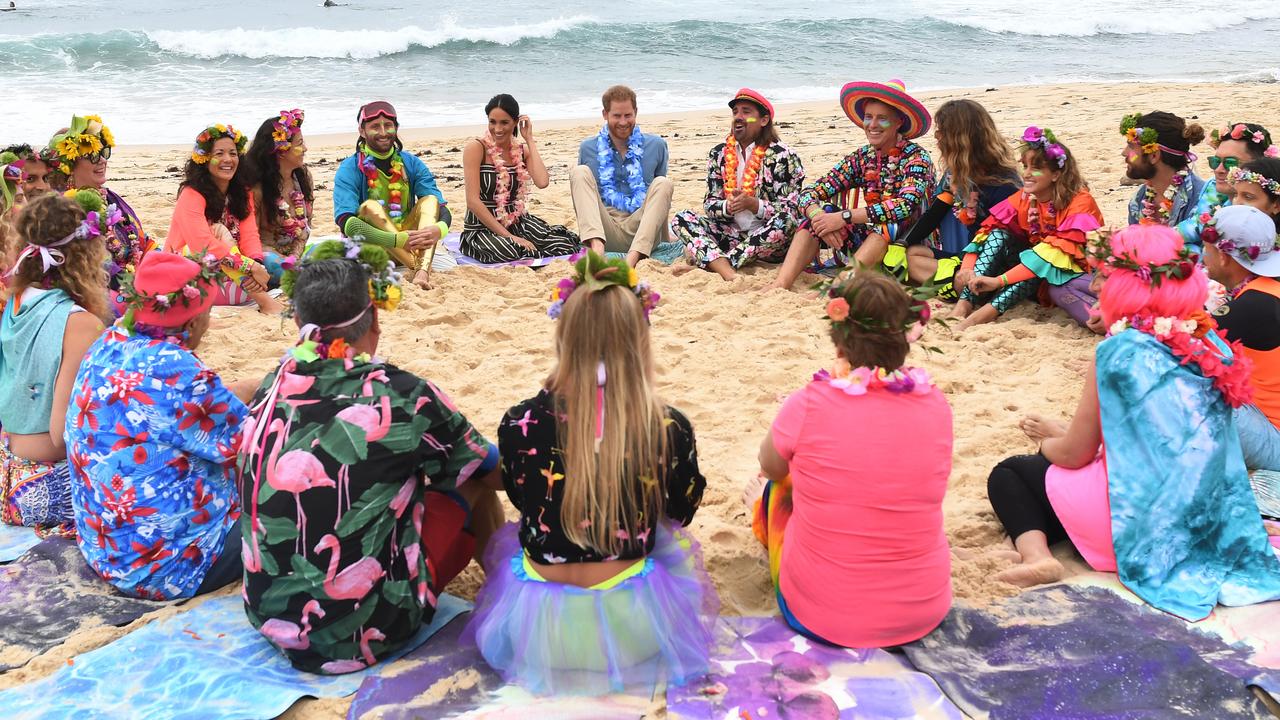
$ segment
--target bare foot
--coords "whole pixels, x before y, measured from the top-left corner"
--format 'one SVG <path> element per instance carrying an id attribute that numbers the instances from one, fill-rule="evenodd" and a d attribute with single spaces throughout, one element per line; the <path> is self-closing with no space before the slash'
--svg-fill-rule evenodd
<path id="1" fill-rule="evenodd" d="M 279 315 L 283 313 L 285 309 L 284 305 L 274 298 L 267 296 L 258 301 L 258 312 L 268 315 Z"/>
<path id="2" fill-rule="evenodd" d="M 429 280 L 429 274 L 424 270 L 417 270 L 411 282 L 424 290 L 430 290 L 432 286 Z"/>
<path id="3" fill-rule="evenodd" d="M 763 474 L 758 474 L 754 479 L 749 481 L 743 486 L 742 499 L 749 511 L 754 509 L 755 502 L 761 499 L 765 488 L 769 481 Z"/>
<path id="4" fill-rule="evenodd" d="M 973 310 L 972 302 L 962 299 L 957 301 L 951 314 L 950 313 L 950 318 L 958 320 L 962 320 L 968 316 Z"/>
<path id="5" fill-rule="evenodd" d="M 1019 424 L 1020 429 L 1032 440 L 1039 441 L 1049 438 L 1065 436 L 1068 428 L 1065 424 L 1057 420 L 1047 418 L 1038 414 L 1032 413 L 1023 418 Z"/>
<path id="6" fill-rule="evenodd" d="M 1055 558 L 1050 557 L 1031 563 L 1022 563 L 999 573 L 994 576 L 996 580 L 1024 588 L 1056 582 L 1062 579 L 1065 574 L 1065 567 Z"/>
<path id="7" fill-rule="evenodd" d="M 698 268 L 690 264 L 676 263 L 671 266 L 671 275 L 678 276 L 686 274 L 698 269 Z"/>

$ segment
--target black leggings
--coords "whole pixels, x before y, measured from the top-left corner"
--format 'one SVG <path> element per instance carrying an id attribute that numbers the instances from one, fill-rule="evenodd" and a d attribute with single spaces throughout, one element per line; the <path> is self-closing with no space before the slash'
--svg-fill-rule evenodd
<path id="1" fill-rule="evenodd" d="M 1011 539 L 1015 540 L 1025 532 L 1037 530 L 1046 533 L 1049 545 L 1067 539 L 1067 534 L 1054 512 L 1047 496 L 1045 479 L 1050 463 L 1042 454 L 1012 456 L 997 464 L 988 477 L 988 497 L 995 512 Z"/>

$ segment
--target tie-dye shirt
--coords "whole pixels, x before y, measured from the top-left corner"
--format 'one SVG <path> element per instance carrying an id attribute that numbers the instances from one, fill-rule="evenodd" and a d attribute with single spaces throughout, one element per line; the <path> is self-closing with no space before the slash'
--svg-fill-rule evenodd
<path id="1" fill-rule="evenodd" d="M 245 606 L 250 623 L 284 651 L 296 668 L 309 672 L 344 673 L 364 668 L 397 648 L 433 617 L 438 587 L 422 545 L 425 489 L 450 490 L 497 463 L 489 458 L 491 445 L 434 385 L 389 364 L 342 358 L 320 359 L 297 348 L 284 367 L 271 401 L 259 406 L 271 391 L 276 376 L 269 377 L 255 398 L 242 454 L 244 511 Z"/>
<path id="2" fill-rule="evenodd" d="M 67 415 L 66 438 L 72 477 L 72 498 L 80 548 L 90 566 L 105 580 L 128 595 L 155 600 L 193 597 L 215 560 L 222 554 L 227 533 L 239 514 L 235 461 L 246 407 L 198 357 L 181 345 L 181 339 L 141 329 L 134 335 L 112 326 L 91 346 L 76 377 L 72 405 Z"/>

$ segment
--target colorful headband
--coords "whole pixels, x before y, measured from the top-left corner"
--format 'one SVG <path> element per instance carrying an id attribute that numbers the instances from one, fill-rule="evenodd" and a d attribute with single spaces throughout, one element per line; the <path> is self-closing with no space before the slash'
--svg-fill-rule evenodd
<path id="1" fill-rule="evenodd" d="M 287 257 L 283 265 L 285 270 L 280 282 L 280 287 L 286 297 L 292 299 L 293 291 L 299 270 L 307 264 L 332 259 L 347 259 L 359 263 L 369 275 L 369 295 L 372 306 L 387 311 L 395 310 L 402 298 L 401 276 L 394 268 L 385 250 L 378 246 L 362 243 L 359 236 L 352 238 L 340 238 L 319 243 L 312 247 L 299 262 Z M 367 307 L 360 313 L 345 324 L 353 324 L 367 311 Z M 346 325 L 340 324 L 322 329 L 332 329 Z M 287 313 L 292 314 L 292 303 Z"/>
<path id="2" fill-rule="evenodd" d="M 75 161 L 81 157 L 88 158 L 98 156 L 115 145 L 113 134 L 98 115 L 73 116 L 71 124 L 67 130 L 51 138 L 48 150 L 50 164 L 56 166 L 62 174 L 70 175 Z"/>
<path id="3" fill-rule="evenodd" d="M 1280 181 L 1265 177 L 1259 173 L 1242 168 L 1234 168 L 1229 175 L 1229 182 L 1233 185 L 1240 182 L 1247 182 L 1255 184 L 1262 188 L 1268 194 L 1274 196 L 1280 196 Z"/>
<path id="4" fill-rule="evenodd" d="M 247 137 L 229 124 L 217 124 L 208 127 L 197 136 L 191 155 L 191 160 L 200 165 L 207 164 L 212 158 L 212 146 L 219 138 L 232 138 L 238 154 L 243 154 L 247 146 Z"/>
<path id="5" fill-rule="evenodd" d="M 1144 113 L 1137 112 L 1123 117 L 1120 127 L 1120 134 L 1124 136 L 1128 142 L 1140 145 L 1144 153 L 1157 153 L 1161 147 L 1158 143 L 1158 133 L 1155 129 L 1139 127 L 1138 125 Z M 1183 154 L 1179 151 L 1170 151 L 1179 154 Z"/>
<path id="6" fill-rule="evenodd" d="M 579 288 L 585 285 L 589 293 L 614 285 L 628 288 L 639 298 L 647 320 L 662 296 L 651 288 L 648 282 L 639 280 L 636 270 L 628 265 L 624 258 L 608 259 L 593 251 L 582 251 L 569 258 L 573 264 L 573 273 L 568 277 L 561 279 L 551 294 L 552 302 L 547 311 L 549 318 L 558 319 L 569 296 Z"/>
<path id="7" fill-rule="evenodd" d="M 853 313 L 852 308 L 859 289 L 851 286 L 857 271 L 844 271 L 832 279 L 825 279 L 812 286 L 828 299 L 824 311 L 824 319 L 830 322 L 835 331 L 843 336 L 855 329 L 870 333 L 885 334 L 905 333 L 912 342 L 919 337 L 916 331 L 923 332 L 923 326 L 930 322 L 932 315 L 928 300 L 937 294 L 937 286 L 931 282 L 919 287 L 904 286 L 903 291 L 909 296 L 911 303 L 907 317 L 901 326 L 891 325 L 879 318 L 864 316 Z M 865 270 L 869 272 L 884 272 L 881 268 Z M 933 322 L 946 324 L 946 319 L 938 319 Z M 933 352 L 937 348 L 924 348 L 928 352 Z M 894 278 L 901 283 L 903 278 Z"/>
<path id="8" fill-rule="evenodd" d="M 1065 168 L 1067 153 L 1065 147 L 1058 142 L 1052 130 L 1046 128 L 1042 129 L 1035 126 L 1030 126 L 1025 129 L 1021 139 L 1026 149 L 1039 148 L 1047 158 L 1055 162 L 1059 169 Z"/>
<path id="9" fill-rule="evenodd" d="M 1140 279 L 1154 287 L 1159 287 L 1163 279 L 1183 280 L 1191 277 L 1196 269 L 1196 254 L 1188 247 L 1183 244 L 1174 258 L 1165 263 L 1140 262 L 1129 256 L 1115 254 L 1110 242 L 1111 232 L 1106 230 L 1096 230 L 1087 233 L 1086 255 L 1105 269 L 1121 269 L 1133 271 Z"/>
<path id="10" fill-rule="evenodd" d="M 300 109 L 281 111 L 278 118 L 274 123 L 272 136 L 274 143 L 274 151 L 278 156 L 288 151 L 292 145 L 292 136 L 299 132 L 304 119 L 305 113 Z"/>
<path id="11" fill-rule="evenodd" d="M 122 327 L 132 332 L 135 325 L 135 311 L 148 305 L 153 305 L 162 313 L 178 307 L 186 308 L 203 303 L 209 292 L 218 287 L 225 277 L 222 273 L 222 262 L 210 252 L 200 256 L 183 253 L 183 257 L 199 265 L 199 271 L 180 287 L 172 291 L 163 293 L 151 293 L 137 289 L 135 284 L 136 272 L 127 272 L 122 274 L 119 298 L 127 309 L 121 323 Z"/>
<path id="12" fill-rule="evenodd" d="M 96 213 L 91 213 L 69 234 L 60 240 L 44 245 L 35 244 L 28 242 L 16 259 L 12 267 L 3 277 L 8 278 L 16 274 L 25 260 L 35 255 L 39 255 L 42 263 L 41 274 L 46 274 L 54 267 L 63 265 L 66 259 L 64 253 L 59 248 L 68 244 L 77 239 L 86 239 L 101 235 Z"/>

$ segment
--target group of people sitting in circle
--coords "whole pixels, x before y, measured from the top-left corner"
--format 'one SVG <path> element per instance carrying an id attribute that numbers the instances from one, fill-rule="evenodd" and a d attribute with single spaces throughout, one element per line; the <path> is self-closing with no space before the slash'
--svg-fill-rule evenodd
<path id="1" fill-rule="evenodd" d="M 649 322 L 661 296 L 634 268 L 666 236 L 671 187 L 664 141 L 636 128 L 634 93 L 618 86 L 605 93 L 601 134 L 583 141 L 571 178 L 578 234 L 527 213 L 528 187 L 550 182 L 527 117 L 503 94 L 488 105 L 489 131 L 463 149 L 468 203 L 461 248 L 482 261 L 574 254 L 548 309 L 555 358 L 545 383 L 505 413 L 491 442 L 440 388 L 377 357 L 382 326 L 402 298 L 401 278 L 428 285 L 432 258 L 452 220 L 426 164 L 400 146 L 396 111 L 383 101 L 359 109 L 360 141 L 333 181 L 339 239 L 309 242 L 313 194 L 298 111 L 284 111 L 262 123 L 252 143 L 230 125 L 212 125 L 197 136 L 164 245 L 157 246 L 124 200 L 104 186 L 113 139 L 99 117 L 78 117 L 42 151 L 9 157 L 6 299 L 0 324 L 0 505 L 5 523 L 75 538 L 90 568 L 125 595 L 160 600 L 187 598 L 241 581 L 247 619 L 299 669 L 328 675 L 362 670 L 391 654 L 432 618 L 440 592 L 475 558 L 487 573 L 464 637 L 506 678 L 539 693 L 604 693 L 661 681 L 679 685 L 707 672 L 719 599 L 688 531 L 705 491 L 692 423 L 658 394 Z M 820 298 L 832 343 L 830 365 L 786 398 L 759 447 L 760 477 L 743 491 L 786 623 L 812 641 L 847 647 L 895 647 L 929 634 L 951 609 L 951 555 L 941 512 L 953 456 L 951 408 L 926 371 L 904 364 L 934 314 L 929 299 L 950 282 L 963 323 L 990 321 L 1022 299 L 1040 296 L 1103 334 L 1070 425 L 1033 415 L 1021 425 L 1041 451 L 1005 460 L 990 473 L 989 498 L 1019 557 L 1000 578 L 1023 587 L 1058 580 L 1065 572 L 1049 545 L 1068 539 L 1094 569 L 1111 571 L 1152 606 L 1195 621 L 1214 607 L 1280 599 L 1280 558 L 1263 518 L 1278 515 L 1270 494 L 1250 487 L 1250 471 L 1280 469 L 1280 249 L 1280 168 L 1265 128 L 1237 122 L 1214 134 L 1213 183 L 1190 171 L 1202 130 L 1168 113 L 1133 114 L 1120 124 L 1130 176 L 1142 180 L 1125 229 L 1109 233 L 1069 150 L 1050 129 L 1027 128 L 1015 156 L 979 103 L 952 99 L 936 112 L 943 178 L 915 139 L 929 130 L 932 116 L 897 83 L 849 83 L 840 102 L 869 140 L 816 182 L 806 183 L 799 156 L 779 141 L 770 101 L 746 88 L 733 97 L 731 134 L 709 154 L 706 204 L 670 221 L 694 264 L 727 277 L 751 261 L 781 261 L 780 287 L 816 264 L 833 266 Z M 277 287 L 299 329 L 299 339 L 268 377 L 226 380 L 197 357 L 214 304 L 250 302 L 275 312 Z M 504 525 L 501 491 L 520 518 Z M 859 427 L 858 453 L 848 452 L 847 427 Z"/>

